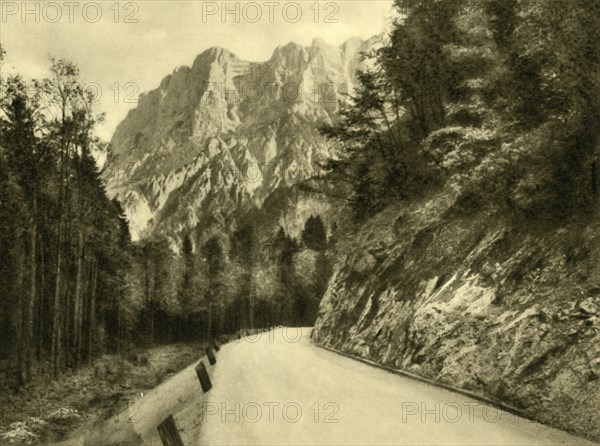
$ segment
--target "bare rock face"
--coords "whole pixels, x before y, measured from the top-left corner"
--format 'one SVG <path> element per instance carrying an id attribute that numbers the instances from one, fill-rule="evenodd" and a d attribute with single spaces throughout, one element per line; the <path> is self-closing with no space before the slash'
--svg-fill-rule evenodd
<path id="1" fill-rule="evenodd" d="M 269 60 L 262 63 L 246 62 L 223 48 L 211 48 L 198 56 L 191 67 L 180 67 L 161 81 L 160 87 L 141 96 L 137 106 L 117 128 L 112 139 L 113 153 L 108 165 L 106 177 L 109 193 L 121 200 L 131 224 L 132 236 L 136 239 L 157 231 L 175 238 L 183 231 L 194 227 L 205 218 L 219 218 L 260 205 L 276 188 L 289 186 L 319 174 L 317 164 L 329 155 L 328 144 L 318 131 L 319 127 L 336 119 L 339 100 L 354 88 L 356 68 L 360 65 L 360 53 L 373 45 L 375 41 L 349 40 L 338 48 L 316 38 L 310 48 L 291 43 L 277 48 Z"/>
<path id="2" fill-rule="evenodd" d="M 456 192 L 447 191 L 416 203 L 393 205 L 374 217 L 341 243 L 339 260 L 320 307 L 313 338 L 321 344 L 449 385 L 468 390 L 519 409 L 532 418 L 595 440 L 600 440 L 600 249 L 596 241 L 600 223 L 571 224 L 561 228 L 523 228 L 493 214 L 469 214 L 459 211 Z"/>

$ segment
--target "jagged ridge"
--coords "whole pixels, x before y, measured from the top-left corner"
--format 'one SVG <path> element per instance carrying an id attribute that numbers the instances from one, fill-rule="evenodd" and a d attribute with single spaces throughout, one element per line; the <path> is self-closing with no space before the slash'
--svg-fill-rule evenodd
<path id="1" fill-rule="evenodd" d="M 309 48 L 292 43 L 276 48 L 271 58 L 263 63 L 246 62 L 225 49 L 216 47 L 206 50 L 197 57 L 191 67 L 180 67 L 161 81 L 159 88 L 141 96 L 138 105 L 117 128 L 112 139 L 114 153 L 108 167 L 106 176 L 109 192 L 120 199 L 130 220 L 134 239 L 157 231 L 175 238 L 182 232 L 192 228 L 206 218 L 226 218 L 238 211 L 261 205 L 265 198 L 280 186 L 288 186 L 315 175 L 317 162 L 328 156 L 328 144 L 318 131 L 318 127 L 335 119 L 342 94 L 353 90 L 356 69 L 360 63 L 360 53 L 376 44 L 374 39 L 364 41 L 354 38 L 337 47 L 329 45 L 320 39 L 315 39 Z"/>

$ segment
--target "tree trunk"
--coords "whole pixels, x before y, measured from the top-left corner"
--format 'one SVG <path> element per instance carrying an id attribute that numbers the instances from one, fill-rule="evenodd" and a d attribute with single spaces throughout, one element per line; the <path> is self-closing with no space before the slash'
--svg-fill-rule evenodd
<path id="1" fill-rule="evenodd" d="M 598 193 L 598 164 L 597 160 L 592 161 L 591 170 L 591 177 L 592 193 L 593 197 L 596 197 Z"/>
<path id="2" fill-rule="evenodd" d="M 72 342 L 73 338 L 72 327 L 72 307 L 71 303 L 73 294 L 72 282 L 67 275 L 65 283 L 66 287 L 63 298 L 62 308 L 64 308 L 63 327 L 63 343 L 64 365 L 70 368 L 73 366 L 73 346 Z M 67 247 L 69 242 L 67 240 Z"/>
<path id="3" fill-rule="evenodd" d="M 60 155 L 59 192 L 58 193 L 58 217 L 57 240 L 57 253 L 53 309 L 52 344 L 51 351 L 52 373 L 54 378 L 58 377 L 60 369 L 60 360 L 62 353 L 62 330 L 60 313 L 61 311 L 62 277 L 62 269 L 63 255 L 62 251 L 64 242 L 63 225 L 65 218 L 64 214 L 66 197 L 66 187 L 65 182 L 68 178 L 68 169 L 66 164 L 69 156 L 68 151 L 68 144 L 66 140 L 66 114 L 67 100 L 63 95 L 61 106 L 61 132 Z"/>
<path id="4" fill-rule="evenodd" d="M 16 280 L 17 286 L 17 293 L 18 299 L 17 303 L 18 307 L 17 319 L 15 323 L 15 330 L 18 339 L 17 346 L 17 357 L 18 369 L 17 373 L 18 382 L 22 385 L 26 383 L 26 359 L 24 319 L 25 307 L 25 300 L 23 297 L 25 289 L 24 282 L 24 276 L 23 272 L 25 267 L 25 263 L 23 253 L 25 248 L 21 233 L 19 230 L 17 237 L 18 242 L 17 246 L 21 246 L 18 253 L 17 265 L 17 276 Z"/>
<path id="5" fill-rule="evenodd" d="M 56 272 L 55 287 L 53 307 L 53 323 L 52 336 L 51 359 L 54 379 L 58 376 L 59 370 L 59 361 L 61 345 L 61 328 L 60 319 L 62 279 L 61 273 L 62 255 L 62 216 L 59 216 L 58 231 L 58 241 L 56 267 Z"/>
<path id="6" fill-rule="evenodd" d="M 30 275 L 29 291 L 24 308 L 24 337 L 23 342 L 25 365 L 26 380 L 30 381 L 32 377 L 33 347 L 33 315 L 36 292 L 37 268 L 36 250 L 37 234 L 37 198 L 35 192 L 33 192 L 30 221 L 30 253 L 29 251 Z"/>
<path id="7" fill-rule="evenodd" d="M 249 328 L 253 329 L 255 324 L 255 298 L 254 269 L 254 262 L 252 262 L 249 267 L 248 283 L 249 305 Z"/>
<path id="8" fill-rule="evenodd" d="M 96 321 L 95 320 L 95 307 L 96 295 L 97 273 L 97 265 L 94 260 L 92 263 L 91 296 L 89 314 L 89 323 L 88 346 L 88 364 L 91 364 L 92 356 L 92 342 L 94 338 Z"/>
<path id="9" fill-rule="evenodd" d="M 152 303 L 150 313 L 150 337 L 151 345 L 155 345 L 155 312 Z"/>
<path id="10" fill-rule="evenodd" d="M 37 356 L 38 362 L 42 360 L 43 343 L 44 335 L 44 314 L 45 298 L 44 300 L 45 292 L 45 264 L 44 247 L 41 234 L 38 234 L 39 239 L 38 239 L 40 258 L 40 265 L 39 269 L 40 273 L 40 282 L 38 292 L 38 322 L 37 345 Z"/>
<path id="11" fill-rule="evenodd" d="M 64 210 L 63 203 L 65 195 L 64 182 L 66 168 L 65 167 L 65 108 L 66 106 L 63 100 L 62 117 L 60 165 L 58 200 L 58 216 L 57 239 L 55 282 L 53 309 L 52 337 L 51 354 L 52 374 L 55 379 L 59 374 L 61 350 L 61 320 L 60 316 L 61 304 L 62 280 L 62 270 L 63 228 Z"/>
<path id="12" fill-rule="evenodd" d="M 83 303 L 82 293 L 83 281 L 83 267 L 84 236 L 85 238 L 83 224 L 79 221 L 77 248 L 77 265 L 76 280 L 74 300 L 74 325 L 73 329 L 75 353 L 75 365 L 79 365 L 81 362 L 81 353 L 82 341 Z"/>
<path id="13" fill-rule="evenodd" d="M 122 349 L 121 342 L 122 335 L 121 330 L 121 308 L 120 301 L 118 301 L 117 304 L 117 354 L 120 354 Z"/>
<path id="14" fill-rule="evenodd" d="M 145 301 L 147 316 L 146 316 L 149 320 L 151 326 L 150 333 L 150 341 L 152 344 L 153 336 L 153 331 L 152 327 L 153 321 L 152 311 L 150 302 L 149 281 L 149 262 L 148 258 L 149 254 L 146 252 L 144 252 L 145 260 L 144 266 L 145 268 Z M 144 341 L 145 343 L 145 338 Z"/>
<path id="15" fill-rule="evenodd" d="M 211 339 L 213 328 L 213 319 L 212 302 L 208 302 L 208 320 L 207 329 L 208 327 L 207 334 L 207 338 L 205 339 Z"/>
<path id="16" fill-rule="evenodd" d="M 68 173 L 65 180 L 65 228 L 64 251 L 63 256 L 69 267 L 66 271 L 65 278 L 66 291 L 64 295 L 64 301 L 63 308 L 64 316 L 63 341 L 64 362 L 69 368 L 73 368 L 75 364 L 76 353 L 75 342 L 75 310 L 74 299 L 75 295 L 74 288 L 75 284 L 72 275 L 68 274 L 71 270 L 73 258 L 72 253 L 73 237 L 78 235 L 74 233 L 74 222 L 72 210 L 72 184 Z M 68 151 L 67 154 L 67 163 L 71 156 Z"/>

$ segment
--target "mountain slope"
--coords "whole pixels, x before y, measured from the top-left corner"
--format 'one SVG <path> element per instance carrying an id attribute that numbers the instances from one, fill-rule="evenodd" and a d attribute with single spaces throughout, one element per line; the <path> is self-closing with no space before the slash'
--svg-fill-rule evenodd
<path id="1" fill-rule="evenodd" d="M 205 218 L 227 220 L 233 213 L 261 205 L 265 198 L 279 186 L 289 186 L 319 173 L 317 163 L 329 155 L 328 144 L 318 131 L 319 126 L 336 120 L 338 104 L 344 93 L 352 91 L 361 52 L 374 45 L 375 39 L 366 42 L 353 38 L 337 48 L 315 38 L 310 48 L 291 43 L 277 48 L 269 60 L 262 63 L 246 62 L 223 48 L 211 48 L 198 56 L 191 67 L 180 67 L 161 81 L 159 88 L 140 97 L 138 105 L 117 128 L 112 140 L 113 151 L 106 174 L 109 192 L 122 202 L 130 221 L 133 237 L 138 239 L 155 231 L 175 238 L 183 231 L 193 228 Z"/>

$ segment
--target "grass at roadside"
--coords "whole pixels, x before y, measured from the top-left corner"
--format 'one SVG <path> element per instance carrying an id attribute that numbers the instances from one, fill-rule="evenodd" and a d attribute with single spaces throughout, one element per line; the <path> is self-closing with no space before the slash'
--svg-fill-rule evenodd
<path id="1" fill-rule="evenodd" d="M 60 441 L 76 430 L 93 426 L 117 415 L 128 408 L 148 390 L 156 386 L 203 355 L 203 344 L 198 343 L 159 346 L 133 352 L 126 355 L 105 355 L 97 359 L 90 365 L 65 374 L 55 381 L 40 379 L 22 388 L 17 392 L 11 392 L 7 389 L 0 389 L 0 443 L 10 445 L 34 445 Z M 0 368 L 0 378 L 2 382 L 7 382 L 2 375 L 9 372 Z"/>

